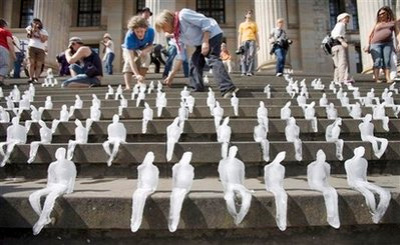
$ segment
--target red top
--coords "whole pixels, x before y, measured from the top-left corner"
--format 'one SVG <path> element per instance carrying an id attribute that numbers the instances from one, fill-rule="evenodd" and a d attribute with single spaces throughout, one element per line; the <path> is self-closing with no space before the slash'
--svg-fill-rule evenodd
<path id="1" fill-rule="evenodd" d="M 8 50 L 10 49 L 7 42 L 7 37 L 10 37 L 12 40 L 12 36 L 11 32 L 8 31 L 2 28 L 0 28 L 0 45 L 8 49 Z"/>

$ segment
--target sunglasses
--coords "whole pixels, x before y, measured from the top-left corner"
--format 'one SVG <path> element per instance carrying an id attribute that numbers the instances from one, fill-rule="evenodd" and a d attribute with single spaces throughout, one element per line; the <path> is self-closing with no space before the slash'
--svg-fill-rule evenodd
<path id="1" fill-rule="evenodd" d="M 382 16 L 387 14 L 387 12 L 382 12 L 377 14 L 380 16 Z"/>

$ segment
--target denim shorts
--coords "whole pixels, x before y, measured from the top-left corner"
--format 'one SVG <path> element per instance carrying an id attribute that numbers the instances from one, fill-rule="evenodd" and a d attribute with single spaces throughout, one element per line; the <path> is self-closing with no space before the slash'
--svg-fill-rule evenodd
<path id="1" fill-rule="evenodd" d="M 373 60 L 373 67 L 376 68 L 390 69 L 390 64 L 391 56 L 393 49 L 393 42 L 388 42 L 386 43 L 377 43 L 371 44 L 370 48 L 370 52 Z"/>

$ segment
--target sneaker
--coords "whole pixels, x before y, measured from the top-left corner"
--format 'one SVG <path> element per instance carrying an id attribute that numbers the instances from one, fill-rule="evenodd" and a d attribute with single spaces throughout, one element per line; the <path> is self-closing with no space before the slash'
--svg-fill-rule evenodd
<path id="1" fill-rule="evenodd" d="M 239 90 L 239 88 L 233 87 L 231 88 L 230 89 L 226 91 L 222 94 L 223 98 L 231 98 L 233 94 L 233 93 L 237 93 Z"/>
<path id="2" fill-rule="evenodd" d="M 252 76 L 253 74 L 249 72 L 245 74 L 248 76 Z"/>
<path id="3" fill-rule="evenodd" d="M 283 76 L 283 73 L 278 73 L 277 72 L 276 77 L 279 77 Z"/>
<path id="4" fill-rule="evenodd" d="M 241 76 L 245 76 L 246 74 L 245 73 L 241 73 Z"/>

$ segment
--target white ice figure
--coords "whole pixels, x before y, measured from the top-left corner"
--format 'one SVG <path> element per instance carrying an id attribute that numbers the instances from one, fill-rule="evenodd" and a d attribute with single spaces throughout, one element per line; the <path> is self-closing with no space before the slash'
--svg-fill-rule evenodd
<path id="1" fill-rule="evenodd" d="M 183 132 L 184 129 L 185 121 L 188 120 L 189 116 L 189 111 L 186 106 L 185 102 L 181 102 L 180 104 L 180 108 L 178 109 L 179 125 L 181 128 Z"/>
<path id="2" fill-rule="evenodd" d="M 337 229 L 340 227 L 340 223 L 338 207 L 338 195 L 336 190 L 329 184 L 328 180 L 330 176 L 331 169 L 330 165 L 326 161 L 326 156 L 323 150 L 319 149 L 316 155 L 316 160 L 310 163 L 307 167 L 307 178 L 309 187 L 313 190 L 317 191 L 322 192 L 325 201 L 325 205 L 327 214 L 327 221 L 329 225 Z"/>
<path id="3" fill-rule="evenodd" d="M 386 100 L 384 99 L 388 96 L 389 90 L 388 88 L 385 88 L 381 95 L 381 99 L 384 100 Z"/>
<path id="4" fill-rule="evenodd" d="M 290 95 L 291 99 L 292 97 L 293 99 L 296 94 L 296 92 L 293 87 L 293 83 L 292 82 L 288 82 L 290 83 L 286 86 L 286 92 Z"/>
<path id="5" fill-rule="evenodd" d="M 79 95 L 75 95 L 76 98 L 74 104 L 74 108 L 77 109 L 82 109 L 83 107 L 83 102 L 80 97 Z"/>
<path id="6" fill-rule="evenodd" d="M 302 159 L 302 142 L 299 137 L 300 135 L 300 128 L 296 125 L 296 121 L 295 118 L 291 117 L 287 120 L 287 125 L 285 129 L 285 134 L 287 142 L 291 142 L 294 143 L 295 155 L 295 157 L 297 161 L 301 161 Z"/>
<path id="7" fill-rule="evenodd" d="M 52 122 L 52 132 L 54 133 L 56 130 L 60 122 L 68 122 L 70 117 L 72 116 L 74 109 L 71 105 L 71 109 L 69 112 L 67 107 L 64 103 L 64 105 L 62 105 L 60 112 L 60 116 L 58 120 L 56 119 L 55 118 Z"/>
<path id="8" fill-rule="evenodd" d="M 155 87 L 154 85 L 154 81 L 152 80 L 150 83 L 148 88 L 147 91 L 148 94 L 151 94 Z"/>
<path id="9" fill-rule="evenodd" d="M 161 117 L 163 108 L 165 108 L 167 105 L 166 93 L 164 92 L 159 92 L 161 93 L 157 94 L 156 102 L 157 112 L 157 117 Z"/>
<path id="10" fill-rule="evenodd" d="M 101 111 L 99 107 L 97 106 L 91 106 L 90 109 L 90 118 L 92 121 L 96 121 L 96 122 L 100 120 L 101 116 Z"/>
<path id="11" fill-rule="evenodd" d="M 0 98 L 3 98 L 4 96 L 3 90 L 1 86 L 0 88 Z"/>
<path id="12" fill-rule="evenodd" d="M 305 119 L 311 121 L 311 125 L 314 132 L 318 132 L 318 124 L 317 117 L 315 115 L 315 103 L 314 101 L 307 105 L 305 106 L 304 111 L 304 115 Z"/>
<path id="13" fill-rule="evenodd" d="M 185 98 L 185 106 L 188 108 L 189 112 L 189 113 L 193 113 L 193 111 L 195 104 L 195 98 L 191 95 L 189 95 L 189 96 Z"/>
<path id="14" fill-rule="evenodd" d="M 353 94 L 353 98 L 356 99 L 360 99 L 361 95 L 359 91 L 359 88 L 357 87 L 356 86 L 352 93 Z"/>
<path id="15" fill-rule="evenodd" d="M 236 146 L 231 146 L 229 149 L 229 156 L 220 160 L 218 167 L 218 171 L 221 182 L 223 187 L 224 193 L 224 198 L 226 202 L 228 211 L 233 218 L 236 225 L 240 224 L 248 212 L 250 208 L 252 195 L 251 194 L 253 191 L 248 190 L 244 185 L 245 175 L 245 167 L 244 163 L 240 160 L 236 158 L 236 156 L 238 149 Z M 240 203 L 240 208 L 238 212 L 235 203 Z M 240 196 L 240 201 L 234 199 L 239 199 Z"/>
<path id="16" fill-rule="evenodd" d="M 117 87 L 116 92 L 114 95 L 114 100 L 116 100 L 120 99 L 121 96 L 123 96 L 123 91 L 122 86 L 121 84 Z"/>
<path id="17" fill-rule="evenodd" d="M 373 119 L 376 120 L 382 120 L 382 126 L 385 131 L 389 131 L 389 125 L 388 127 L 389 122 L 389 118 L 390 117 L 386 116 L 385 109 L 385 103 L 381 103 L 373 107 Z"/>
<path id="18" fill-rule="evenodd" d="M 34 98 L 35 94 L 36 91 L 34 86 L 31 82 L 29 85 L 28 91 L 30 92 L 31 96 L 33 96 Z"/>
<path id="19" fill-rule="evenodd" d="M 334 81 L 331 81 L 330 85 L 329 86 L 329 90 L 332 90 L 335 95 L 336 93 L 336 89 Z"/>
<path id="20" fill-rule="evenodd" d="M 142 133 L 145 134 L 147 133 L 147 126 L 148 122 L 153 120 L 153 111 L 150 107 L 148 103 L 145 102 L 145 109 L 143 110 L 142 127 Z"/>
<path id="21" fill-rule="evenodd" d="M 394 98 L 391 96 L 393 96 L 393 92 L 388 92 L 387 96 L 382 100 L 384 100 L 383 104 L 384 103 L 386 107 L 393 107 L 395 105 L 394 102 Z"/>
<path id="22" fill-rule="evenodd" d="M 396 82 L 392 83 L 389 87 L 389 90 L 394 92 L 395 94 L 399 94 L 399 92 L 397 88 L 396 87 Z"/>
<path id="23" fill-rule="evenodd" d="M 46 96 L 45 107 L 46 110 L 51 110 L 53 109 L 53 105 L 51 96 Z"/>
<path id="24" fill-rule="evenodd" d="M 340 99 L 341 104 L 344 108 L 345 107 L 349 106 L 350 101 L 348 97 L 347 96 L 347 92 L 344 92 L 342 97 Z"/>
<path id="25" fill-rule="evenodd" d="M 306 100 L 306 96 L 303 94 L 299 94 L 301 95 L 298 95 L 297 99 L 296 99 L 299 106 L 301 106 L 301 107 L 305 105 L 307 101 Z"/>
<path id="26" fill-rule="evenodd" d="M 30 108 L 30 102 L 29 98 L 25 93 L 24 95 L 23 93 L 22 98 L 19 102 L 19 108 L 20 112 L 22 110 L 29 110 Z"/>
<path id="27" fill-rule="evenodd" d="M 145 96 L 145 92 L 144 90 L 140 90 L 140 91 L 136 100 L 136 107 L 140 107 L 139 106 L 141 102 L 142 101 L 144 100 L 146 95 Z"/>
<path id="28" fill-rule="evenodd" d="M 157 85 L 157 90 L 160 91 L 162 90 L 163 86 L 160 80 L 158 80 Z"/>
<path id="29" fill-rule="evenodd" d="M 184 99 L 190 95 L 190 91 L 187 89 L 187 86 L 184 86 L 183 90 L 180 92 L 181 99 Z"/>
<path id="30" fill-rule="evenodd" d="M 379 138 L 374 136 L 374 125 L 375 124 L 371 123 L 372 118 L 371 114 L 367 114 L 364 118 L 362 123 L 359 124 L 359 128 L 361 136 L 362 141 L 369 142 L 373 145 L 372 146 L 374 153 L 377 158 L 381 158 L 381 157 L 384 153 L 385 152 L 388 145 L 388 140 L 383 138 Z M 380 147 L 379 149 L 378 143 L 381 143 Z"/>
<path id="31" fill-rule="evenodd" d="M 335 107 L 333 103 L 330 103 L 328 107 L 326 107 L 326 111 L 327 117 L 328 119 L 335 120 L 338 116 L 337 109 L 335 109 Z"/>
<path id="32" fill-rule="evenodd" d="M 38 149 L 41 143 L 42 144 L 50 144 L 52 140 L 52 133 L 51 128 L 47 127 L 46 123 L 40 119 L 39 124 L 41 127 L 40 131 L 39 129 L 40 137 L 40 141 L 35 141 L 31 142 L 30 147 L 30 151 L 29 158 L 27 162 L 29 164 L 33 162 L 37 154 Z"/>
<path id="33" fill-rule="evenodd" d="M 328 101 L 326 94 L 327 93 L 323 93 L 322 96 L 319 101 L 319 106 L 322 107 L 327 107 L 329 102 Z"/>
<path id="34" fill-rule="evenodd" d="M 336 146 L 336 156 L 339 160 L 343 160 L 343 156 L 342 152 L 343 152 L 344 141 L 341 139 L 339 139 L 340 133 L 341 133 L 341 129 L 340 127 L 342 124 L 342 119 L 340 118 L 336 118 L 335 122 L 334 122 L 327 127 L 325 134 L 325 138 L 327 142 L 334 142 Z"/>
<path id="35" fill-rule="evenodd" d="M 263 157 L 264 161 L 269 161 L 269 142 L 267 139 L 267 135 L 268 131 L 266 127 L 265 126 L 264 121 L 260 118 L 258 118 L 258 125 L 255 126 L 254 129 L 253 137 L 255 142 L 260 143 L 261 149 L 262 149 Z"/>
<path id="36" fill-rule="evenodd" d="M 211 114 L 214 118 L 214 122 L 215 130 L 216 132 L 222 120 L 222 118 L 224 115 L 224 107 L 223 109 L 217 100 L 215 103 L 215 107 L 213 109 Z"/>
<path id="37" fill-rule="evenodd" d="M 9 123 L 10 121 L 10 115 L 1 105 L 0 108 L 0 122 L 3 123 Z"/>
<path id="38" fill-rule="evenodd" d="M 291 116 L 291 111 L 290 107 L 291 103 L 289 100 L 282 109 L 281 107 L 280 116 L 280 118 L 283 120 L 288 120 Z"/>
<path id="39" fill-rule="evenodd" d="M 14 102 L 12 100 L 12 96 L 10 95 L 11 96 L 7 96 L 6 99 L 7 109 L 9 110 L 13 110 L 15 107 Z"/>
<path id="40" fill-rule="evenodd" d="M 11 92 L 10 93 L 10 94 L 14 103 L 15 101 L 16 103 L 20 101 L 21 99 L 21 94 L 20 90 L 19 90 L 17 85 L 14 85 L 14 86 Z"/>
<path id="41" fill-rule="evenodd" d="M 233 93 L 232 96 L 231 100 L 230 98 L 231 106 L 232 106 L 234 111 L 234 114 L 237 118 L 239 115 L 239 99 L 240 98 L 236 97 L 236 93 Z"/>
<path id="42" fill-rule="evenodd" d="M 309 94 L 306 86 L 302 86 L 300 93 L 300 94 L 304 95 L 307 100 L 309 98 Z"/>
<path id="43" fill-rule="evenodd" d="M 98 98 L 96 94 L 92 94 L 92 106 L 98 106 L 96 107 L 101 108 L 101 102 Z"/>
<path id="44" fill-rule="evenodd" d="M 206 103 L 207 101 L 207 106 L 209 107 L 211 115 L 212 113 L 213 115 L 213 110 L 215 106 L 216 103 L 215 94 L 212 90 L 210 86 L 208 89 L 209 89 L 207 100 Z"/>
<path id="45" fill-rule="evenodd" d="M 66 159 L 65 156 L 66 150 L 63 148 L 58 148 L 55 154 L 57 160 L 49 164 L 48 171 L 47 184 L 45 188 L 39 190 L 32 193 L 29 197 L 29 201 L 31 206 L 37 215 L 40 215 L 38 220 L 33 227 L 33 234 L 35 235 L 39 234 L 43 227 L 51 222 L 50 216 L 52 211 L 54 207 L 55 202 L 58 197 L 64 194 L 69 194 L 73 192 L 76 178 L 77 172 L 75 164 L 71 161 Z M 41 196 L 47 196 L 42 209 L 41 205 Z"/>
<path id="46" fill-rule="evenodd" d="M 343 96 L 343 88 L 342 90 L 341 86 L 336 94 L 336 98 L 340 100 Z"/>
<path id="47" fill-rule="evenodd" d="M 274 194 L 275 199 L 276 213 L 276 217 L 275 217 L 278 228 L 282 231 L 286 230 L 287 224 L 287 202 L 288 196 L 283 186 L 285 175 L 285 167 L 280 163 L 286 158 L 286 153 L 287 152 L 283 151 L 278 154 L 272 162 L 264 167 L 264 178 L 266 190 Z"/>
<path id="48" fill-rule="evenodd" d="M 170 161 L 172 158 L 174 150 L 175 144 L 178 142 L 183 131 L 179 124 L 180 118 L 178 117 L 176 117 L 173 122 L 173 123 L 168 126 L 166 130 L 167 132 L 167 146 L 166 157 L 167 161 Z"/>
<path id="49" fill-rule="evenodd" d="M 264 102 L 262 101 L 260 101 L 259 104 L 259 106 L 257 110 L 257 118 L 258 120 L 262 120 L 264 126 L 267 132 L 268 132 L 269 128 L 268 110 L 265 106 Z"/>
<path id="50" fill-rule="evenodd" d="M 107 130 L 108 136 L 107 141 L 105 141 L 102 145 L 107 155 L 109 155 L 109 160 L 108 158 L 107 165 L 110 167 L 112 164 L 112 162 L 117 154 L 121 143 L 126 143 L 127 132 L 125 127 L 123 123 L 119 122 L 119 116 L 115 114 L 113 117 L 113 121 L 112 123 L 108 125 Z M 111 148 L 111 145 L 113 145 L 113 148 Z"/>
<path id="51" fill-rule="evenodd" d="M 324 90 L 325 86 L 326 85 L 323 85 L 320 78 L 316 81 L 314 88 L 314 90 Z"/>
<path id="52" fill-rule="evenodd" d="M 118 107 L 118 115 L 121 116 L 122 116 L 123 110 L 123 109 L 128 107 L 128 101 L 121 93 L 120 98 L 121 98 L 120 101 L 120 105 Z"/>
<path id="53" fill-rule="evenodd" d="M 363 157 L 365 153 L 365 148 L 361 146 L 354 150 L 354 157 L 350 159 L 345 162 L 345 168 L 347 176 L 347 181 L 349 186 L 359 192 L 364 196 L 367 205 L 372 215 L 372 219 L 374 223 L 378 223 L 384 215 L 390 203 L 391 195 L 389 191 L 381 187 L 371 183 L 367 179 L 367 175 L 368 161 Z M 380 200 L 377 206 L 374 194 L 375 193 L 379 194 Z"/>
<path id="54" fill-rule="evenodd" d="M 28 98 L 29 102 L 33 102 L 34 100 L 34 95 L 32 95 L 29 89 L 25 91 L 24 92 L 24 96 L 25 94 Z"/>
<path id="55" fill-rule="evenodd" d="M 204 82 L 204 84 L 209 84 L 209 80 L 208 75 L 205 75 L 203 80 Z"/>
<path id="56" fill-rule="evenodd" d="M 139 84 L 135 84 L 133 88 L 132 87 L 131 100 L 134 100 L 139 93 L 139 89 L 140 85 Z"/>
<path id="57" fill-rule="evenodd" d="M 360 103 L 356 102 L 356 103 L 348 107 L 351 108 L 349 112 L 349 115 L 354 119 L 361 119 L 362 115 L 362 111 Z"/>
<path id="58" fill-rule="evenodd" d="M 132 232 L 135 232 L 139 229 L 142 222 L 143 214 L 144 209 L 147 197 L 154 193 L 157 189 L 159 178 L 159 171 L 157 167 L 153 164 L 155 157 L 153 152 L 148 152 L 145 157 L 142 163 L 137 167 L 138 173 L 137 187 L 132 197 L 132 211 L 130 227 Z"/>
<path id="59" fill-rule="evenodd" d="M 218 127 L 217 132 L 217 140 L 220 144 L 221 142 L 221 156 L 222 158 L 226 158 L 228 154 L 228 149 L 231 137 L 231 135 L 232 131 L 230 126 L 228 125 L 229 121 L 229 117 L 226 117 L 223 122 L 221 126 Z"/>
<path id="60" fill-rule="evenodd" d="M 271 91 L 270 84 L 268 84 L 264 87 L 263 94 L 264 92 L 269 100 L 271 97 Z"/>
<path id="61" fill-rule="evenodd" d="M 182 157 L 180 161 L 173 166 L 172 171 L 173 183 L 171 195 L 170 200 L 170 207 L 168 223 L 169 231 L 171 232 L 175 232 L 179 223 L 182 206 L 186 195 L 190 192 L 194 177 L 194 167 L 190 164 L 192 157 L 192 152 L 185 152 Z"/>
<path id="62" fill-rule="evenodd" d="M 109 97 L 114 95 L 114 90 L 111 85 L 108 85 L 108 90 L 106 94 L 105 93 L 105 98 L 106 100 L 110 98 Z"/>
<path id="63" fill-rule="evenodd" d="M 30 116 L 31 114 L 31 120 L 26 120 L 25 123 L 25 127 L 27 131 L 28 132 L 29 132 L 31 125 L 32 122 L 38 122 L 42 120 L 42 114 L 44 110 L 43 106 L 38 109 L 33 105 L 30 106 L 31 111 Z"/>
<path id="64" fill-rule="evenodd" d="M 90 118 L 86 120 L 86 127 L 84 127 L 82 123 L 79 119 L 75 119 L 75 126 L 76 124 L 75 133 L 75 140 L 69 140 L 68 143 L 67 160 L 72 160 L 75 148 L 77 144 L 87 144 L 88 140 L 89 131 L 90 131 L 93 122 Z"/>
<path id="65" fill-rule="evenodd" d="M 19 125 L 19 117 L 17 117 L 17 116 L 12 118 L 12 125 L 8 126 L 7 131 L 7 133 L 6 142 L 1 142 L 0 145 L 0 155 L 4 157 L 3 158 L 0 164 L 0 168 L 4 166 L 8 160 L 16 144 L 26 144 L 27 138 L 27 132 L 25 127 L 21 125 Z M 5 153 L 3 147 L 6 146 L 6 151 Z"/>

